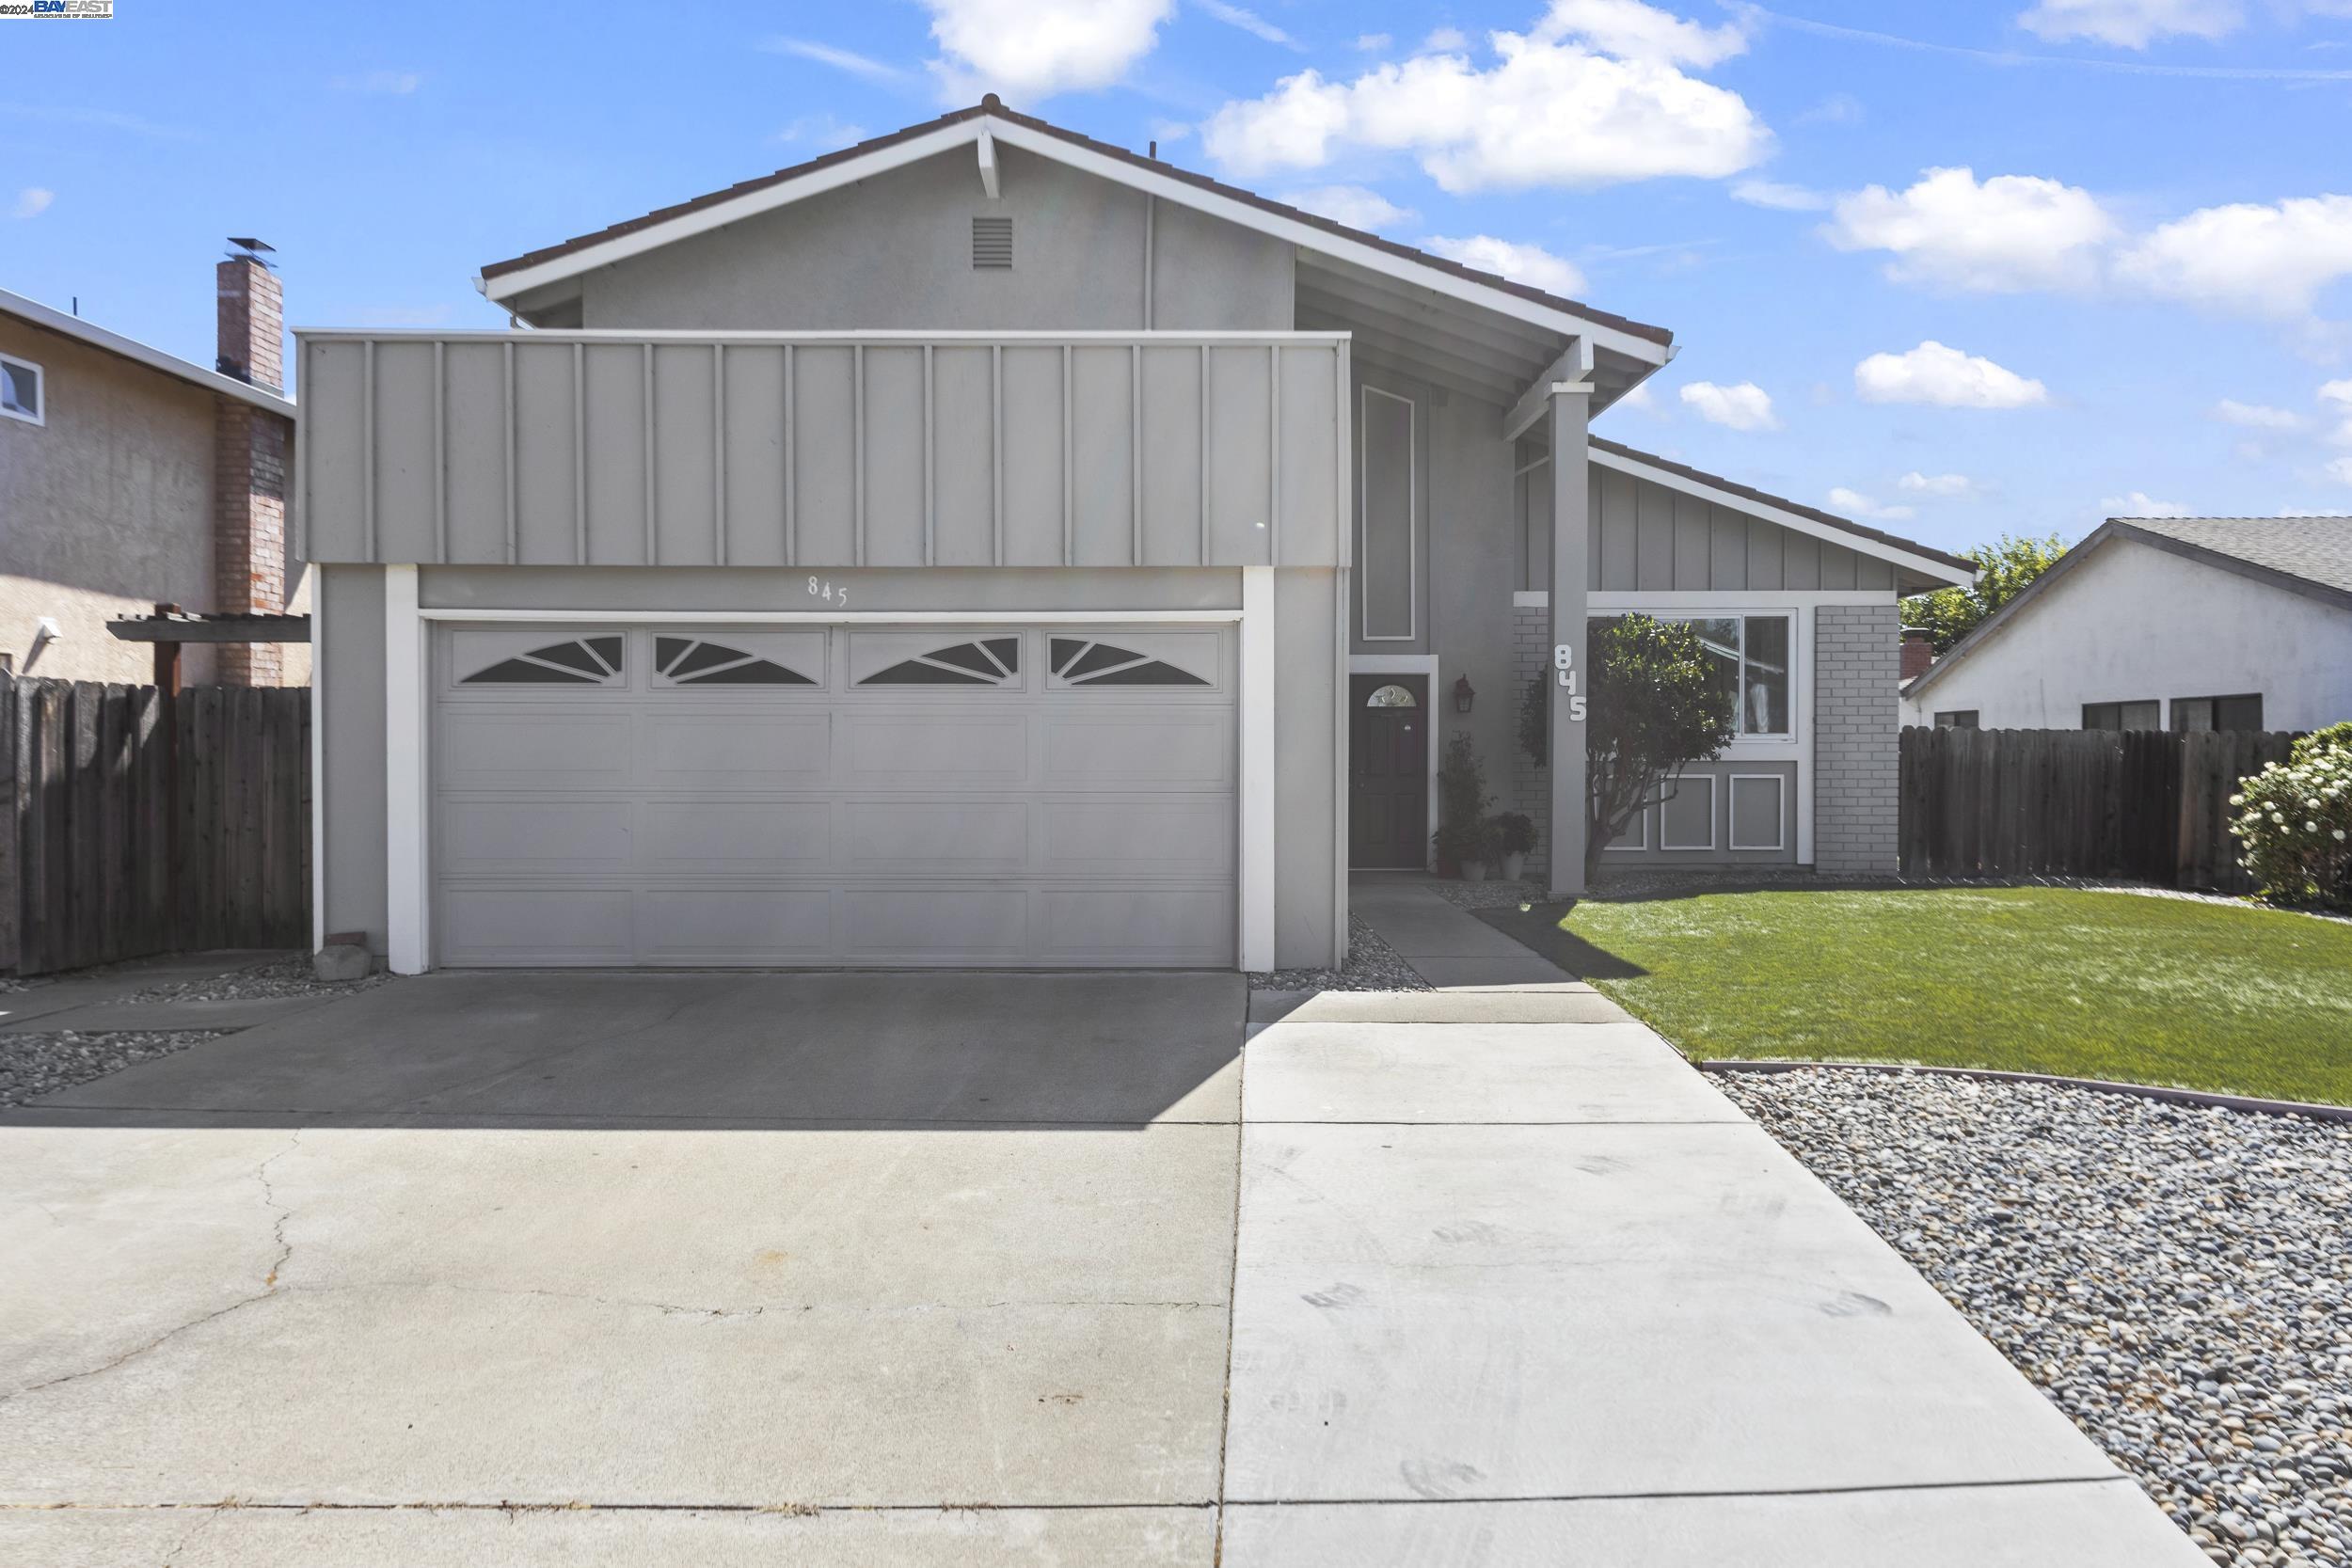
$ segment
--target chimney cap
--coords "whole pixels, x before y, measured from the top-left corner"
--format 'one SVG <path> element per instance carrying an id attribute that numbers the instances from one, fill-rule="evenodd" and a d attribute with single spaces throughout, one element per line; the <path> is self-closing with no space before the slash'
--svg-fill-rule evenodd
<path id="1" fill-rule="evenodd" d="M 232 259 L 243 259 L 260 261 L 265 266 L 271 264 L 262 260 L 261 253 L 274 253 L 276 248 L 259 238 L 231 236 L 227 240 L 230 245 L 238 248 L 238 253 L 232 254 Z"/>

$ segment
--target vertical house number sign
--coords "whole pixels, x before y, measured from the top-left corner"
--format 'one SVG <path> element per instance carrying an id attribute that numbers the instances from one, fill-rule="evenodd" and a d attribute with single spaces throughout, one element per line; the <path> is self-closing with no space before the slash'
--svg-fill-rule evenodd
<path id="1" fill-rule="evenodd" d="M 1553 661 L 1557 684 L 1569 692 L 1568 720 L 1572 722 L 1583 722 L 1586 719 L 1586 696 L 1581 692 L 1579 673 L 1574 667 L 1574 651 L 1571 645 L 1560 644 L 1553 649 Z"/>

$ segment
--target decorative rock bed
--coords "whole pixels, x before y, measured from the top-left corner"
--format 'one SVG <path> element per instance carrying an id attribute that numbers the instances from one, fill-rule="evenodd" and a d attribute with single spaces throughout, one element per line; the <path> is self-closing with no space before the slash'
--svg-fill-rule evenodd
<path id="1" fill-rule="evenodd" d="M 220 1037 L 220 1031 L 191 1030 L 84 1034 L 69 1031 L 40 1034 L 0 1034 L 0 1106 L 21 1105 L 39 1096 L 84 1084 L 145 1061 L 173 1053 Z"/>
<path id="2" fill-rule="evenodd" d="M 390 982 L 396 976 L 381 970 L 352 983 L 317 980 L 309 956 L 296 956 L 215 975 L 156 986 L 124 995 L 123 1002 L 181 1001 L 244 1001 L 298 997 L 344 995 Z"/>
<path id="3" fill-rule="evenodd" d="M 2215 1561 L 2248 1568 L 2352 1563 L 2352 1124 L 2179 1105 L 2060 1086 L 1827 1070 L 1720 1075 L 1717 1084 L 1896 1247 L 2162 1506 Z"/>
<path id="4" fill-rule="evenodd" d="M 1252 990 L 1423 990 L 1431 989 L 1426 981 L 1407 965 L 1399 954 L 1361 918 L 1351 916 L 1350 956 L 1345 970 L 1293 969 L 1249 974 L 1248 980 Z"/>

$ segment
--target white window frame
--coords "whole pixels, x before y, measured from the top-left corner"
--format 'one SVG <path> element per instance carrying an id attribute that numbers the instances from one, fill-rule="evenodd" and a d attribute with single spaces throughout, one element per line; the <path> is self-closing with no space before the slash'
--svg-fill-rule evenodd
<path id="1" fill-rule="evenodd" d="M 44 426 L 48 404 L 46 373 L 42 365 L 13 354 L 0 354 L 0 362 L 19 370 L 31 372 L 36 388 L 36 411 L 28 413 L 0 404 L 0 416 L 38 427 Z"/>

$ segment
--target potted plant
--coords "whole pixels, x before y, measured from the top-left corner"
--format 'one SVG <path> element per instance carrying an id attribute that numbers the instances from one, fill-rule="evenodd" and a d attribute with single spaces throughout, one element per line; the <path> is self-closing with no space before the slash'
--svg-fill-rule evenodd
<path id="1" fill-rule="evenodd" d="M 1440 875 L 1458 875 L 1468 880 L 1485 879 L 1489 848 L 1485 812 L 1492 801 L 1485 787 L 1482 763 L 1467 732 L 1457 732 L 1449 739 L 1438 776 L 1440 827 L 1433 838 Z"/>
<path id="2" fill-rule="evenodd" d="M 1524 876 L 1526 857 L 1536 845 L 1534 824 L 1529 816 L 1519 813 L 1502 813 L 1488 819 L 1487 827 L 1492 843 L 1492 854 L 1500 863 L 1502 879 L 1517 881 Z"/>

